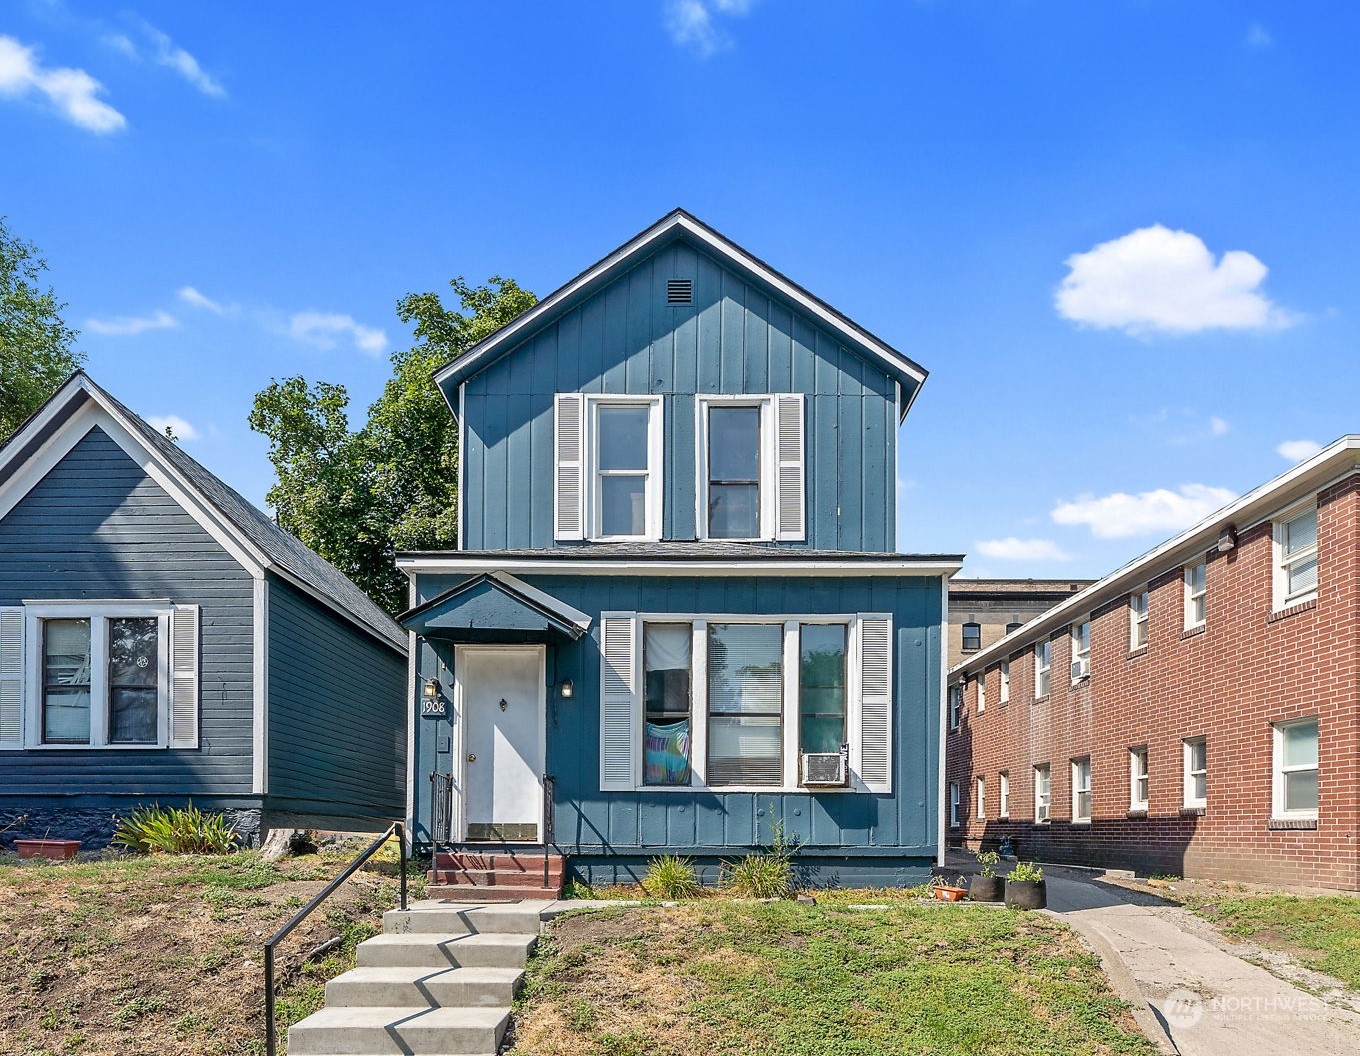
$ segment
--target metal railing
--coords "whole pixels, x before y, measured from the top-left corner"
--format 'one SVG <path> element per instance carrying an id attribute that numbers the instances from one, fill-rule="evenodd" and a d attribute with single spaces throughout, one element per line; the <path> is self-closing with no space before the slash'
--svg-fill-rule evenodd
<path id="1" fill-rule="evenodd" d="M 543 797 L 543 831 L 542 835 L 543 855 L 543 888 L 549 888 L 549 857 L 550 845 L 555 838 L 554 827 L 554 803 L 555 777 L 546 773 L 542 775 Z"/>
<path id="2" fill-rule="evenodd" d="M 264 946 L 264 977 L 267 1056 L 276 1056 L 277 1034 L 275 1019 L 275 987 L 274 950 L 278 943 L 283 939 L 382 848 L 389 838 L 395 835 L 399 845 L 400 909 L 404 911 L 408 906 L 407 858 L 404 824 L 396 822 L 355 859 L 317 895 L 274 933 Z"/>

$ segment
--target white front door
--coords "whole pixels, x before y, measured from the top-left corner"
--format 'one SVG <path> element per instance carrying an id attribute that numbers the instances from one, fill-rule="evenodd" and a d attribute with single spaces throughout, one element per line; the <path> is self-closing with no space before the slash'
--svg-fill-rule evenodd
<path id="1" fill-rule="evenodd" d="M 541 839 L 546 695 L 544 676 L 544 649 L 540 646 L 466 646 L 458 649 L 456 666 L 461 708 L 465 839 L 536 843 Z"/>

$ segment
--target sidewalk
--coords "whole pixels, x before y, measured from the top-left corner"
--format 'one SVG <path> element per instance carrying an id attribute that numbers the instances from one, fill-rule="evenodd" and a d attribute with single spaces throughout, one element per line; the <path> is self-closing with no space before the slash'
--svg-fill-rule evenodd
<path id="1" fill-rule="evenodd" d="M 1183 908 L 1119 888 L 1051 870 L 1047 871 L 1048 909 L 1086 937 L 1102 958 L 1115 990 L 1134 1005 L 1141 1028 L 1164 1052 L 1190 1056 L 1355 1056 L 1360 1053 L 1360 1014 L 1332 1005 L 1221 948 L 1204 933 L 1211 927 Z"/>

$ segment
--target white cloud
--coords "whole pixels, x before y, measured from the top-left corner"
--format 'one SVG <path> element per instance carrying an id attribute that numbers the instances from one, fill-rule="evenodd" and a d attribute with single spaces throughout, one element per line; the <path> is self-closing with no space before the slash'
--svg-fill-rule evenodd
<path id="1" fill-rule="evenodd" d="M 140 334 L 147 331 L 173 328 L 179 325 L 178 320 L 163 310 L 157 310 L 148 316 L 138 317 L 116 317 L 108 319 L 89 318 L 85 324 L 88 329 L 96 333 L 109 336 L 127 336 Z"/>
<path id="2" fill-rule="evenodd" d="M 388 340 L 384 331 L 360 325 L 349 315 L 308 311 L 294 314 L 290 319 L 288 333 L 295 338 L 323 349 L 331 349 L 337 345 L 337 336 L 348 335 L 359 349 L 369 354 L 378 355 L 386 349 Z"/>
<path id="3" fill-rule="evenodd" d="M 1063 561 L 1070 560 L 1070 556 L 1051 540 L 1035 538 L 1025 539 L 1014 537 L 1008 537 L 1003 539 L 983 540 L 975 542 L 975 548 L 978 553 L 987 557 L 1002 560 L 1027 561 Z"/>
<path id="4" fill-rule="evenodd" d="M 1226 435 L 1230 430 L 1230 424 L 1223 418 L 1216 416 L 1210 416 L 1209 424 L 1211 435 L 1216 437 Z"/>
<path id="5" fill-rule="evenodd" d="M 732 38 L 715 20 L 715 16 L 740 17 L 749 13 L 755 0 L 667 0 L 665 7 L 666 28 L 676 44 L 691 48 L 704 58 L 732 46 Z"/>
<path id="6" fill-rule="evenodd" d="M 202 93 L 217 98 L 225 98 L 227 93 L 224 87 L 203 69 L 193 55 L 178 45 L 165 33 L 143 20 L 139 20 L 141 30 L 151 46 L 151 59 L 159 65 L 169 68 Z"/>
<path id="7" fill-rule="evenodd" d="M 180 416 L 171 414 L 163 416 L 147 416 L 145 420 L 156 430 L 163 433 L 168 428 L 180 441 L 194 441 L 201 438 L 201 433 L 191 424 Z"/>
<path id="8" fill-rule="evenodd" d="M 1249 26 L 1244 41 L 1245 45 L 1252 50 L 1264 50 L 1273 46 L 1275 42 L 1272 36 L 1260 24 L 1254 23 Z"/>
<path id="9" fill-rule="evenodd" d="M 1284 441 L 1276 447 L 1276 451 L 1281 457 L 1291 462 L 1298 462 L 1311 457 L 1322 450 L 1322 445 L 1315 441 L 1307 439 Z"/>
<path id="10" fill-rule="evenodd" d="M 63 67 L 44 67 L 36 59 L 33 49 L 26 47 L 13 37 L 0 36 L 0 95 L 20 97 L 36 92 L 41 94 L 68 120 L 82 128 L 100 134 L 107 134 L 123 129 L 127 122 L 123 114 L 96 96 L 105 91 L 102 84 L 82 69 Z"/>
<path id="11" fill-rule="evenodd" d="M 219 315 L 223 314 L 228 310 L 225 306 L 209 298 L 192 286 L 184 286 L 176 292 L 179 299 L 194 307 L 206 310 Z"/>
<path id="12" fill-rule="evenodd" d="M 1192 233 L 1155 224 L 1070 256 L 1065 262 L 1070 270 L 1054 294 L 1058 313 L 1071 321 L 1100 328 L 1116 328 L 1135 335 L 1149 332 L 1188 333 L 1211 329 L 1280 329 L 1293 324 L 1296 316 L 1272 303 L 1260 289 L 1269 269 L 1252 254 L 1239 250 L 1227 251 L 1217 261 L 1203 241 Z"/>
<path id="13" fill-rule="evenodd" d="M 1163 488 L 1132 495 L 1120 492 L 1098 497 L 1088 494 L 1058 505 L 1050 514 L 1054 523 L 1065 525 L 1087 525 L 1097 538 L 1121 538 L 1160 532 L 1165 533 L 1177 531 L 1195 523 L 1234 499 L 1237 494 L 1229 489 L 1199 484 L 1185 484 L 1175 491 Z"/>

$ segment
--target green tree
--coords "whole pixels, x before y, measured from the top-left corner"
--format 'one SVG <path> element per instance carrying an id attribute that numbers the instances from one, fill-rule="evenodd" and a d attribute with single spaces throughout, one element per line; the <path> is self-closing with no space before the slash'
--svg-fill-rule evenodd
<path id="1" fill-rule="evenodd" d="M 59 314 L 67 305 L 58 302 L 52 288 L 40 288 L 41 273 L 47 269 L 46 261 L 40 256 L 36 246 L 11 233 L 4 217 L 0 217 L 0 443 L 7 439 L 84 361 L 84 356 L 71 348 L 77 332 L 66 325 Z"/>
<path id="2" fill-rule="evenodd" d="M 485 286 L 471 287 L 460 277 L 450 281 L 460 309 L 446 308 L 436 293 L 409 294 L 397 303 L 398 318 L 414 325 L 416 345 L 391 356 L 393 372 L 362 427 L 351 430 L 348 412 L 349 396 L 344 386 L 295 377 L 275 381 L 257 395 L 249 420 L 252 428 L 268 437 L 277 482 L 267 496 L 280 525 L 337 566 L 391 614 L 406 608 L 406 579 L 393 565 L 396 551 L 451 548 L 457 545 L 457 430 L 449 409 L 432 379 L 433 372 L 537 303 L 534 295 L 511 280 L 493 276 Z"/>

